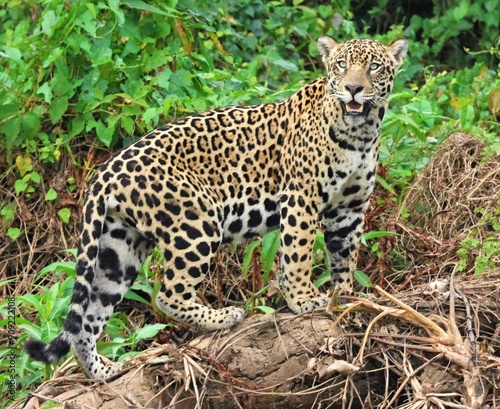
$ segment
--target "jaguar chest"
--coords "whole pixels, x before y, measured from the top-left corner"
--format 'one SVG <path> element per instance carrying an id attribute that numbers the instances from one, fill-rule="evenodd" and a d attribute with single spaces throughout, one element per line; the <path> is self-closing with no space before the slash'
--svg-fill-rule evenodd
<path id="1" fill-rule="evenodd" d="M 354 208 L 365 202 L 370 195 L 373 189 L 378 158 L 378 153 L 376 149 L 365 149 L 361 148 L 353 150 L 341 150 L 337 151 L 331 164 L 327 167 L 326 171 L 322 173 L 317 182 L 318 186 L 319 195 L 321 199 L 318 207 L 321 213 L 329 208 L 348 207 Z"/>

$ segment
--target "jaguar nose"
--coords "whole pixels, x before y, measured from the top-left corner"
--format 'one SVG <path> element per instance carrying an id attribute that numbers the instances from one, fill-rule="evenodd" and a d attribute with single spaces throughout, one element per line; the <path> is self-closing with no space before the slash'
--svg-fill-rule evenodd
<path id="1" fill-rule="evenodd" d="M 346 83 L 345 88 L 351 95 L 354 99 L 354 96 L 362 91 L 363 91 L 364 87 L 362 85 L 356 84 L 347 84 Z"/>

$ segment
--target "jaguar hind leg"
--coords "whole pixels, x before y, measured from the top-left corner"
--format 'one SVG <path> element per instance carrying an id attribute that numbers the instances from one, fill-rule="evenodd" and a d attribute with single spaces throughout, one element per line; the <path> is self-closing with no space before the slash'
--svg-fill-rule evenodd
<path id="1" fill-rule="evenodd" d="M 84 371 L 89 378 L 106 379 L 120 370 L 117 365 L 105 366 L 96 351 L 96 343 L 99 337 L 113 312 L 114 308 L 122 299 L 124 295 L 135 279 L 142 264 L 147 256 L 153 250 L 153 245 L 141 234 L 136 230 L 132 228 L 115 215 L 111 214 L 106 219 L 99 245 L 99 249 L 94 278 L 92 282 L 88 306 L 82 316 L 82 329 L 73 344 L 78 359 Z"/>
<path id="2" fill-rule="evenodd" d="M 201 284 L 210 268 L 215 253 L 221 241 L 221 230 L 216 221 L 205 214 L 199 212 L 195 215 L 191 210 L 187 209 L 185 211 L 187 217 L 191 218 L 189 225 L 181 222 L 180 227 L 171 243 L 159 242 L 160 247 L 164 254 L 165 261 L 162 291 L 157 294 L 156 303 L 166 314 L 175 319 L 189 324 L 204 331 L 213 331 L 231 327 L 243 320 L 244 316 L 244 310 L 234 307 L 229 307 L 216 310 L 200 304 L 196 302 L 196 291 Z"/>

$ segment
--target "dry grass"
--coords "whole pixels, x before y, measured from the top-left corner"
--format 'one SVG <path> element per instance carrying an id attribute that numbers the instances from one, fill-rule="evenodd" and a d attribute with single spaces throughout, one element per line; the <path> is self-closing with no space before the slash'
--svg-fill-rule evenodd
<path id="1" fill-rule="evenodd" d="M 34 169 L 43 174 L 43 180 L 48 180 L 47 185 L 36 185 L 36 192 L 29 197 L 22 195 L 18 196 L 12 191 L 7 188 L 13 186 L 16 179 L 15 166 L 7 170 L 5 162 L 0 163 L 0 203 L 14 203 L 16 226 L 21 229 L 21 236 L 15 240 L 11 240 L 5 228 L 0 229 L 0 242 L 4 243 L 0 248 L 0 281 L 8 279 L 15 279 L 12 283 L 6 285 L 0 288 L 0 298 L 21 294 L 31 291 L 31 286 L 39 271 L 48 264 L 55 261 L 67 259 L 68 255 L 62 250 L 75 247 L 79 222 L 80 207 L 79 203 L 81 196 L 78 191 L 73 195 L 66 194 L 66 180 L 74 175 L 76 171 L 73 166 L 69 157 L 63 155 L 57 170 L 49 171 L 34 164 Z M 69 207 L 76 216 L 72 218 L 69 224 L 63 224 L 57 215 L 57 211 L 63 207 Z M 56 204 L 44 200 L 45 194 L 52 186 L 63 199 Z M 47 277 L 48 285 L 53 278 Z"/>
<path id="2" fill-rule="evenodd" d="M 482 156 L 484 145 L 475 138 L 458 132 L 447 139 L 410 189 L 401 207 L 409 214 L 407 221 L 402 215 L 401 210 L 396 216 L 395 224 L 398 232 L 403 233 L 398 243 L 405 257 L 411 261 L 411 265 L 407 272 L 407 282 L 423 275 L 428 279 L 432 280 L 440 276 L 448 277 L 458 261 L 456 253 L 462 247 L 461 241 L 467 237 L 475 237 L 481 242 L 485 241 L 487 236 L 493 236 L 500 242 L 500 232 L 493 229 L 491 221 L 483 220 L 483 213 L 476 209 L 481 208 L 485 212 L 493 213 L 496 209 L 500 209 L 500 158 L 489 158 L 486 162 Z M 474 261 L 482 250 L 478 249 L 468 253 L 467 273 L 474 273 Z M 493 261 L 500 270 L 500 261 L 498 254 Z"/>

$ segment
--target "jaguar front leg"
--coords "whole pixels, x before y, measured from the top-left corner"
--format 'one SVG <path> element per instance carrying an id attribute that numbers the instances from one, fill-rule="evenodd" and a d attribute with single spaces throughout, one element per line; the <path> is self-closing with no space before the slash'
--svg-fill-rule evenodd
<path id="1" fill-rule="evenodd" d="M 331 276 L 331 280 L 334 292 L 340 292 L 351 293 L 353 289 L 353 274 L 356 266 L 361 237 L 363 232 L 365 213 L 368 203 L 368 201 L 356 209 L 348 208 L 339 208 L 330 213 L 330 217 L 324 220 L 325 230 L 324 235 L 330 266 Z"/>
<path id="2" fill-rule="evenodd" d="M 289 308 L 298 314 L 312 311 L 317 308 L 326 306 L 328 302 L 327 296 L 322 296 L 318 289 L 312 284 L 310 274 L 311 270 L 312 252 L 315 238 L 317 218 L 315 204 L 294 193 L 282 194 L 280 211 L 281 219 L 280 227 L 281 233 L 282 289 Z"/>

